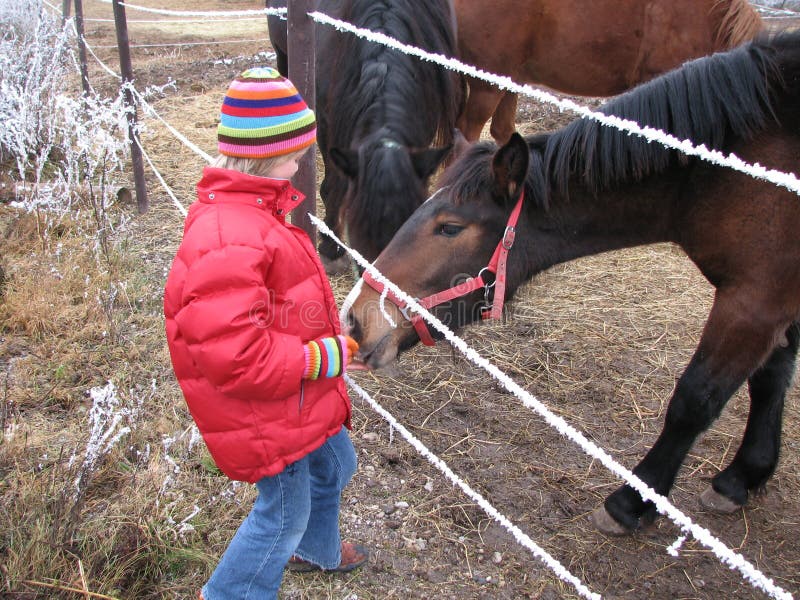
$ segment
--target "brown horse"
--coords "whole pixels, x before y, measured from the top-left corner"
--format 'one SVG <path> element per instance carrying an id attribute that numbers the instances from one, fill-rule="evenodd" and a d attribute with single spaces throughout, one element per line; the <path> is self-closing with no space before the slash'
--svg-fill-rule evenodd
<path id="1" fill-rule="evenodd" d="M 458 41 L 461 60 L 495 74 L 508 75 L 514 82 L 539 84 L 564 93 L 588 96 L 608 96 L 617 94 L 678 66 L 687 60 L 731 48 L 753 38 L 763 27 L 762 20 L 747 0 L 570 0 L 497 0 L 493 2 L 476 2 L 472 0 L 454 0 L 458 24 Z M 485 81 L 470 78 L 467 106 L 459 119 L 459 128 L 469 141 L 477 140 L 485 123 L 492 117 L 491 134 L 499 143 L 507 141 L 514 129 L 517 100 L 516 94 L 504 91 Z"/>
<path id="2" fill-rule="evenodd" d="M 524 139 L 517 133 L 500 149 L 488 141 L 471 146 L 442 176 L 439 190 L 411 216 L 376 261 L 374 266 L 414 298 L 420 298 L 444 322 L 456 327 L 479 320 L 489 306 L 502 304 L 504 286 L 510 298 L 516 288 L 550 266 L 584 256 L 637 245 L 670 242 L 682 248 L 717 291 L 698 348 L 674 390 L 660 437 L 633 472 L 659 493 L 667 495 L 683 461 L 697 436 L 709 427 L 735 391 L 747 381 L 752 403 L 742 443 L 731 464 L 717 475 L 703 497 L 705 505 L 729 511 L 746 504 L 749 495 L 763 487 L 777 466 L 784 399 L 793 373 L 800 336 L 800 196 L 790 191 L 584 119 L 553 133 Z M 668 131 L 678 137 L 784 171 L 797 172 L 800 159 L 800 31 L 746 44 L 734 50 L 693 61 L 612 100 L 602 111 Z M 378 311 L 380 284 L 373 283 L 357 296 L 348 317 L 349 331 L 361 343 L 360 358 L 371 368 L 381 367 L 428 335 L 405 308 L 387 303 Z M 654 518 L 654 508 L 629 486 L 622 486 L 596 512 L 597 525 L 616 534 L 634 529 Z"/>

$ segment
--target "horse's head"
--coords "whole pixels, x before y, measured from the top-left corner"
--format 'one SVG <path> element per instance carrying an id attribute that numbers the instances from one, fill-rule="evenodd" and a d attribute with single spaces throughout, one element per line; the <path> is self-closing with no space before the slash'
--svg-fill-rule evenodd
<path id="1" fill-rule="evenodd" d="M 441 148 L 421 149 L 410 148 L 397 141 L 388 131 L 380 130 L 361 140 L 357 146 L 349 149 L 331 148 L 330 157 L 333 163 L 347 178 L 348 186 L 341 207 L 341 219 L 347 226 L 347 234 L 350 245 L 369 260 L 374 260 L 400 227 L 428 195 L 428 181 L 450 150 L 450 146 Z"/>
<path id="2" fill-rule="evenodd" d="M 413 298 L 426 299 L 434 294 L 439 301 L 439 293 L 457 286 L 465 294 L 452 298 L 450 292 L 443 303 L 431 302 L 431 312 L 450 328 L 455 329 L 480 319 L 489 305 L 499 302 L 494 290 L 500 269 L 486 269 L 506 241 L 513 240 L 513 226 L 509 237 L 510 219 L 517 213 L 529 163 L 528 146 L 517 133 L 509 143 L 498 150 L 493 144 L 476 144 L 444 172 L 440 189 L 424 202 L 402 226 L 374 263 L 377 270 Z M 371 285 L 363 285 L 347 314 L 345 328 L 361 345 L 360 356 L 370 368 L 379 368 L 393 361 L 399 353 L 426 338 L 414 324 L 415 315 L 373 281 Z M 522 279 L 518 265 L 508 272 L 508 289 L 512 292 Z M 432 338 L 441 338 L 442 334 L 431 327 Z"/>

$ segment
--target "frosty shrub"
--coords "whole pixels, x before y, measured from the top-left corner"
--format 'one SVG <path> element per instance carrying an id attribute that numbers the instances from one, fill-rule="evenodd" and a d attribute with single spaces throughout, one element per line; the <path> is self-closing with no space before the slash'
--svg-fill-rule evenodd
<path id="1" fill-rule="evenodd" d="M 88 415 L 89 432 L 83 458 L 74 482 L 70 515 L 73 524 L 78 522 L 86 491 L 104 459 L 122 438 L 129 435 L 142 407 L 142 400 L 136 401 L 130 406 L 126 406 L 113 383 L 109 381 L 105 386 L 92 388 L 89 392 L 92 402 Z M 78 461 L 77 454 L 73 454 L 70 460 L 70 468 Z"/>
<path id="2" fill-rule="evenodd" d="M 113 227 L 107 211 L 116 200 L 115 177 L 123 171 L 128 151 L 126 139 L 126 110 L 121 93 L 114 98 L 102 98 L 95 94 L 83 96 L 77 84 L 79 77 L 71 45 L 74 41 L 69 24 L 62 32 L 57 21 L 42 8 L 41 0 L 0 1 L 0 125 L 0 167 L 18 181 L 15 206 L 24 210 L 40 212 L 47 226 L 74 209 L 90 208 L 97 231 L 94 236 L 97 248 L 107 257 L 109 240 Z"/>
<path id="3" fill-rule="evenodd" d="M 25 179 L 32 162 L 45 150 L 52 150 L 51 143 L 56 136 L 52 101 L 64 92 L 71 70 L 68 41 L 50 17 L 42 11 L 41 2 L 36 0 L 22 0 L 18 2 L 0 0 L 0 81 L 0 160 L 4 165 L 9 161 L 15 161 L 19 179 Z"/>

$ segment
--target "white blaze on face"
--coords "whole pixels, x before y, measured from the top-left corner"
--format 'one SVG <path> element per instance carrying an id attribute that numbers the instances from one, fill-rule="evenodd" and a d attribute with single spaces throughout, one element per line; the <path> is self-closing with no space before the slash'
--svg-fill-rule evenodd
<path id="1" fill-rule="evenodd" d="M 352 289 L 348 294 L 341 306 L 339 314 L 341 328 L 346 334 L 348 329 L 347 322 L 347 316 L 355 301 L 362 291 L 364 282 L 360 277 Z"/>
<path id="2" fill-rule="evenodd" d="M 388 288 L 384 286 L 384 287 L 379 300 L 379 307 L 383 316 L 389 324 L 392 329 L 395 329 L 397 326 L 386 310 L 385 307 L 385 301 L 387 297 L 388 293 Z"/>
<path id="3" fill-rule="evenodd" d="M 343 331 L 348 334 L 347 316 L 350 310 L 363 289 L 364 278 L 358 280 L 343 302 L 339 313 L 340 323 Z M 389 288 L 385 286 L 380 296 L 379 303 L 379 307 L 382 314 L 392 329 L 397 327 L 396 323 L 389 314 L 385 306 Z"/>
<path id="4" fill-rule="evenodd" d="M 442 192 L 450 187 L 451 186 L 446 186 L 437 190 L 428 198 L 424 201 L 427 202 L 433 200 L 436 196 Z"/>

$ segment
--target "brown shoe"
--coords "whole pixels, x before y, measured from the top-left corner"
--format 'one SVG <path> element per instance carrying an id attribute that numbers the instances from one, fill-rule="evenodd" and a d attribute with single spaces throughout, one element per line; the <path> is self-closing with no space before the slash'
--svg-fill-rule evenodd
<path id="1" fill-rule="evenodd" d="M 342 542 L 341 547 L 341 560 L 338 567 L 324 571 L 329 573 L 344 572 L 349 572 L 363 565 L 368 559 L 369 553 L 366 547 L 348 542 Z M 322 570 L 319 566 L 293 555 L 289 560 L 286 566 L 287 569 L 296 572 L 308 572 Z"/>

